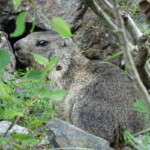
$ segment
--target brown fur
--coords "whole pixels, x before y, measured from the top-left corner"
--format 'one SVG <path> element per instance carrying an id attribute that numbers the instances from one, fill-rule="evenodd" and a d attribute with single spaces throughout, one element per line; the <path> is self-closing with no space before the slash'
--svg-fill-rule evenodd
<path id="1" fill-rule="evenodd" d="M 56 66 L 53 71 L 49 75 L 49 79 L 53 80 L 55 88 L 67 89 L 68 93 L 63 101 L 64 107 L 64 113 L 66 120 L 70 122 L 80 128 L 86 131 L 109 140 L 113 137 L 113 133 L 119 122 L 123 127 L 133 130 L 133 132 L 137 132 L 144 128 L 144 122 L 138 117 L 137 113 L 132 110 L 133 103 L 138 99 L 138 95 L 135 90 L 131 82 L 121 69 L 116 66 L 111 64 L 98 61 L 91 61 L 82 56 L 79 51 L 74 42 L 71 41 L 71 39 L 64 39 L 62 38 L 54 32 L 50 31 L 46 32 L 32 33 L 32 34 L 18 41 L 14 46 L 16 49 L 16 54 L 21 62 L 27 65 L 29 65 L 35 68 L 40 69 L 38 64 L 34 60 L 32 56 L 27 52 L 32 52 L 37 53 L 51 60 L 51 57 L 58 56 L 59 60 Z M 43 40 L 50 42 L 46 46 L 42 47 L 36 46 L 38 41 Z M 60 69 L 57 70 L 58 65 Z"/>

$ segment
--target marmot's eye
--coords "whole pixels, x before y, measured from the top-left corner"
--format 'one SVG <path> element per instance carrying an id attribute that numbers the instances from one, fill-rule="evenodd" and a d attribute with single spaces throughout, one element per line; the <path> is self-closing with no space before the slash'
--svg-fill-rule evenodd
<path id="1" fill-rule="evenodd" d="M 48 41 L 42 40 L 40 42 L 39 40 L 36 44 L 36 46 L 40 46 L 43 47 L 47 45 L 48 43 Z"/>

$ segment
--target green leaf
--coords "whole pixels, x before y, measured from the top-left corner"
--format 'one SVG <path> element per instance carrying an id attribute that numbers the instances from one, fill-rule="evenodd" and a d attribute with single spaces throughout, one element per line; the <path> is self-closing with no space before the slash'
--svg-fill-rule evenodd
<path id="1" fill-rule="evenodd" d="M 0 138 L 0 146 L 7 143 L 10 143 L 10 139 L 6 138 Z"/>
<path id="2" fill-rule="evenodd" d="M 141 116 L 142 114 L 142 117 L 148 118 L 148 112 L 147 108 L 142 100 L 141 101 L 137 100 L 139 101 L 134 102 L 133 109 L 139 113 Z"/>
<path id="3" fill-rule="evenodd" d="M 114 58 L 124 53 L 121 51 L 120 51 L 118 52 L 113 55 L 106 58 L 105 60 L 109 60 Z"/>
<path id="4" fill-rule="evenodd" d="M 28 139 L 32 138 L 28 135 L 24 134 L 18 134 L 14 132 L 15 133 L 13 133 L 10 135 L 14 138 L 13 139 L 25 140 L 23 139 Z"/>
<path id="5" fill-rule="evenodd" d="M 39 142 L 40 141 L 36 139 L 31 137 L 31 136 L 23 134 L 19 134 L 13 133 L 12 133 L 11 137 L 12 135 L 13 139 L 17 139 L 21 141 L 20 142 L 23 144 L 21 145 L 28 146 L 32 146 L 30 147 L 37 145 Z"/>
<path id="6" fill-rule="evenodd" d="M 142 143 L 143 149 L 145 149 L 146 150 L 150 141 L 150 135 L 145 135 L 143 139 L 142 138 Z"/>
<path id="7" fill-rule="evenodd" d="M 66 96 L 67 92 L 66 90 L 55 90 L 57 91 L 53 91 L 49 93 L 49 98 L 57 100 L 61 100 L 62 99 Z"/>
<path id="8" fill-rule="evenodd" d="M 51 59 L 45 67 L 42 73 L 42 76 L 45 77 L 48 73 L 48 72 L 52 71 L 51 70 L 56 64 L 58 60 L 58 57 L 52 57 Z"/>
<path id="9" fill-rule="evenodd" d="M 8 51 L 3 49 L 0 49 L 0 72 L 9 64 L 10 60 L 10 56 Z"/>
<path id="10" fill-rule="evenodd" d="M 24 146 L 28 146 L 32 147 L 37 145 L 38 143 L 39 145 L 39 140 L 32 138 L 24 140 L 21 141 Z"/>
<path id="11" fill-rule="evenodd" d="M 3 118 L 5 110 L 4 109 L 1 105 L 0 107 L 0 120 Z"/>
<path id="12" fill-rule="evenodd" d="M 34 31 L 35 27 L 35 20 L 32 20 L 32 24 L 31 28 L 29 32 L 32 33 Z"/>
<path id="13" fill-rule="evenodd" d="M 13 5 L 15 12 L 17 10 L 22 1 L 23 0 L 13 0 Z"/>
<path id="14" fill-rule="evenodd" d="M 42 56 L 31 52 L 31 53 L 34 57 L 34 58 L 37 62 L 45 67 L 48 63 L 48 59 Z"/>
<path id="15" fill-rule="evenodd" d="M 43 79 L 42 78 L 42 72 L 37 71 L 35 70 L 31 70 L 31 71 L 26 74 L 28 75 L 26 75 L 28 79 L 37 80 Z"/>
<path id="16" fill-rule="evenodd" d="M 47 89 L 43 88 L 41 88 L 38 92 L 37 97 L 42 98 L 48 98 L 56 100 L 62 100 L 65 96 L 67 93 L 67 91 L 65 90 L 61 90 L 51 91 Z"/>
<path id="17" fill-rule="evenodd" d="M 21 12 L 18 16 L 16 22 L 16 28 L 14 32 L 10 34 L 10 37 L 17 37 L 21 35 L 25 32 L 25 18 L 27 14 L 26 12 Z"/>
<path id="18" fill-rule="evenodd" d="M 133 136 L 129 130 L 125 130 L 127 131 L 124 131 L 124 135 L 126 142 L 131 144 L 134 148 L 137 148 L 137 144 L 140 144 L 140 142 Z"/>
<path id="19" fill-rule="evenodd" d="M 30 124 L 35 125 L 42 125 L 43 123 L 43 121 L 41 120 L 35 120 L 30 122 L 32 123 Z"/>
<path id="20" fill-rule="evenodd" d="M 12 92 L 11 88 L 7 85 L 2 83 L 0 83 L 0 99 L 9 101 L 14 102 L 16 101 L 10 96 Z"/>
<path id="21" fill-rule="evenodd" d="M 65 37 L 72 37 L 73 35 L 71 32 L 71 31 L 68 24 L 62 19 L 58 17 L 54 17 L 56 18 L 53 18 L 50 22 L 53 28 L 58 32 L 60 36 Z"/>
<path id="22" fill-rule="evenodd" d="M 4 114 L 5 118 L 8 119 L 12 119 L 17 116 L 21 116 L 22 118 L 23 114 L 24 113 L 14 110 L 6 110 Z"/>

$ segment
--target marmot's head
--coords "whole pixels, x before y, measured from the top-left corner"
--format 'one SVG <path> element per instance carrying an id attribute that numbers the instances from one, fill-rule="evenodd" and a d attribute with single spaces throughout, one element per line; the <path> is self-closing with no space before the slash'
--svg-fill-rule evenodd
<path id="1" fill-rule="evenodd" d="M 30 52 L 32 52 L 40 55 L 49 59 L 49 60 L 53 57 L 58 56 L 59 58 L 58 62 L 55 68 L 54 69 L 55 73 L 57 73 L 57 76 L 61 76 L 65 74 L 71 64 L 71 59 L 73 58 L 75 51 L 73 47 L 72 49 L 72 39 L 68 38 L 63 38 L 61 37 L 56 33 L 52 31 L 47 31 L 43 32 L 35 32 L 18 41 L 14 44 L 15 52 L 16 55 L 21 63 L 25 64 L 25 65 L 33 67 L 34 69 L 41 70 L 43 67 L 36 62 Z"/>

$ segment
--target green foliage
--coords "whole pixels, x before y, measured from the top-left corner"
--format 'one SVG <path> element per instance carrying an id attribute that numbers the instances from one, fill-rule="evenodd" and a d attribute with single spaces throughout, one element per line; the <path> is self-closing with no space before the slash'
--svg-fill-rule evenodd
<path id="1" fill-rule="evenodd" d="M 137 145 L 135 144 L 141 144 L 139 142 L 133 135 L 130 131 L 126 130 L 124 133 L 124 137 L 125 137 L 126 144 L 129 143 L 135 148 L 137 149 Z"/>
<path id="2" fill-rule="evenodd" d="M 140 115 L 146 119 L 148 119 L 148 112 L 147 108 L 142 100 L 140 101 L 136 101 L 134 104 L 133 109 L 138 112 L 139 112 L 139 116 Z"/>
<path id="3" fill-rule="evenodd" d="M 148 150 L 147 148 L 150 141 L 150 128 L 147 129 L 142 131 L 141 131 L 135 134 L 132 134 L 131 131 L 127 130 L 124 133 L 124 137 L 126 144 L 129 144 L 137 150 Z M 145 120 L 148 119 L 148 111 L 146 106 L 145 106 L 143 101 L 141 100 L 142 101 L 137 101 L 134 103 L 133 110 L 137 111 L 139 115 L 140 115 L 144 118 L 143 119 L 145 118 Z M 142 135 L 143 137 L 140 141 L 135 137 L 139 135 Z"/>
<path id="4" fill-rule="evenodd" d="M 31 25 L 30 33 L 32 33 L 34 31 L 35 27 L 35 19 L 33 17 L 32 22 L 32 27 Z"/>
<path id="5" fill-rule="evenodd" d="M 53 18 L 50 22 L 52 26 L 60 35 L 60 36 L 65 37 L 72 37 L 73 35 L 71 32 L 71 31 L 68 24 L 62 19 L 58 17 L 54 17 L 56 18 Z"/>
<path id="6" fill-rule="evenodd" d="M 22 1 L 23 0 L 13 0 L 14 11 L 15 10 L 17 10 Z"/>
<path id="7" fill-rule="evenodd" d="M 20 134 L 13 133 L 11 136 L 12 136 L 12 138 L 17 140 L 22 141 L 22 146 L 25 146 L 32 147 L 38 144 L 39 142 L 39 140 L 32 137 L 28 135 Z"/>
<path id="8" fill-rule="evenodd" d="M 121 55 L 122 54 L 124 53 L 121 51 L 118 52 L 106 58 L 105 60 L 109 60 L 117 57 Z"/>
<path id="9" fill-rule="evenodd" d="M 10 141 L 11 139 L 11 143 L 13 143 L 13 147 L 17 147 L 20 149 L 28 149 L 38 144 L 40 140 L 41 137 L 35 138 L 38 133 L 36 130 L 39 125 L 43 125 L 47 120 L 53 118 L 53 117 L 57 111 L 56 107 L 61 99 L 67 94 L 67 91 L 63 90 L 57 90 L 53 91 L 50 87 L 50 81 L 47 81 L 47 75 L 57 63 L 58 59 L 57 57 L 52 58 L 50 61 L 45 58 L 40 56 L 36 54 L 33 54 L 34 57 L 36 61 L 44 66 L 43 71 L 39 72 L 27 67 L 27 69 L 25 73 L 18 71 L 13 74 L 12 79 L 12 80 L 7 82 L 5 78 L 5 83 L 3 83 L 4 79 L 3 76 L 3 72 L 0 73 L 0 78 L 3 80 L 0 80 L 0 119 L 3 120 L 7 120 L 13 122 L 18 118 L 19 118 L 18 122 L 21 126 L 22 125 L 28 129 L 32 134 L 33 132 L 34 137 L 30 137 L 29 135 L 19 135 L 14 133 L 11 137 L 10 139 L 2 137 L 1 139 L 0 137 L 0 145 L 2 145 Z M 3 61 L 4 64 L 9 60 L 5 59 Z"/>
<path id="10" fill-rule="evenodd" d="M 64 90 L 60 90 L 52 91 L 46 89 L 46 88 L 43 88 L 39 89 L 37 96 L 37 97 L 42 98 L 50 98 L 56 100 L 61 100 L 63 97 L 64 99 L 64 97 L 67 93 L 68 92 Z"/>
<path id="11" fill-rule="evenodd" d="M 0 146 L 4 144 L 6 144 L 10 142 L 11 141 L 7 138 L 0 137 Z"/>
<path id="12" fill-rule="evenodd" d="M 48 59 L 40 55 L 34 53 L 30 53 L 34 56 L 34 58 L 37 62 L 45 67 L 47 65 L 48 61 Z"/>
<path id="13" fill-rule="evenodd" d="M 134 3 L 131 8 L 130 6 L 129 8 L 129 5 L 124 2 L 121 2 L 119 3 L 121 7 L 122 6 L 131 16 L 135 16 L 139 10 L 138 3 Z"/>
<path id="14" fill-rule="evenodd" d="M 124 137 L 125 137 L 126 144 L 130 144 L 131 145 L 137 150 L 148 150 L 148 145 L 150 141 L 150 133 L 145 134 L 140 142 L 136 137 L 135 139 L 135 136 L 128 130 L 127 129 L 124 133 Z M 149 130 L 150 132 L 150 129 Z"/>
<path id="15" fill-rule="evenodd" d="M 5 110 L 4 117 L 4 118 L 8 119 L 12 119 L 16 117 L 17 116 L 23 117 L 23 113 L 18 111 L 19 110 L 15 110 L 9 109 L 11 110 Z"/>
<path id="16" fill-rule="evenodd" d="M 41 80 L 42 78 L 42 72 L 41 72 L 34 70 L 30 70 L 32 71 L 27 72 L 26 76 L 28 79 L 35 80 L 39 80 L 37 79 Z"/>
<path id="17" fill-rule="evenodd" d="M 10 60 L 10 56 L 7 50 L 1 49 L 0 50 L 0 72 L 3 71 L 4 68 L 9 64 Z"/>
<path id="18" fill-rule="evenodd" d="M 46 76 L 47 75 L 49 71 L 52 71 L 50 70 L 54 67 L 58 60 L 58 57 L 54 57 L 50 59 L 52 60 L 51 61 L 47 63 L 44 70 L 42 74 L 42 76 Z"/>
<path id="19" fill-rule="evenodd" d="M 13 92 L 9 85 L 8 85 L 1 83 L 0 84 L 0 99 L 2 99 L 8 101 L 14 102 L 16 101 L 12 98 L 14 97 L 11 97 L 12 92 Z"/>
<path id="20" fill-rule="evenodd" d="M 10 34 L 10 37 L 17 37 L 21 35 L 25 32 L 25 18 L 27 14 L 26 12 L 21 12 L 18 16 L 16 22 L 16 28 L 14 32 Z"/>

